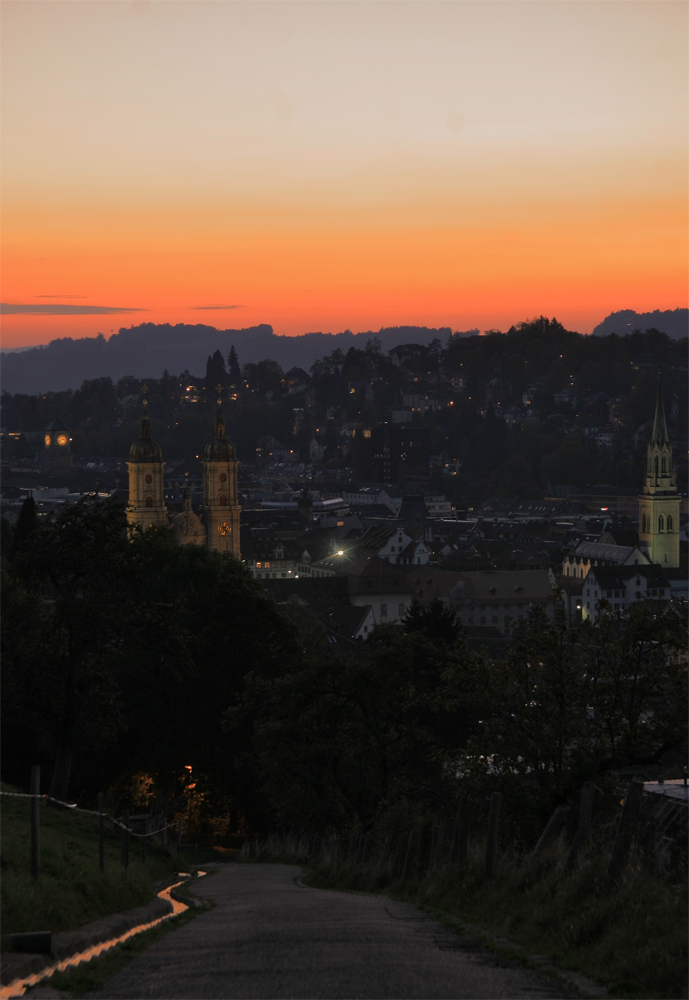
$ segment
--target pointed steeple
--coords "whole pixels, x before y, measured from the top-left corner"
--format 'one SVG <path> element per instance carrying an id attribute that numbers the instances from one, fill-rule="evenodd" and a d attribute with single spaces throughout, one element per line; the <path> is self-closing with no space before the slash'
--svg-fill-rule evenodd
<path id="1" fill-rule="evenodd" d="M 660 373 L 658 376 L 658 386 L 655 415 L 651 443 L 660 445 L 665 444 L 669 444 L 669 437 L 666 422 L 662 395 L 661 378 Z"/>
<path id="2" fill-rule="evenodd" d="M 150 440 L 151 436 L 150 418 L 148 416 L 147 410 L 144 408 L 143 412 L 140 418 L 140 440 Z"/>
<path id="3" fill-rule="evenodd" d="M 218 401 L 218 406 L 215 419 L 215 436 L 217 440 L 225 440 L 225 420 L 220 405 L 220 401 Z"/>

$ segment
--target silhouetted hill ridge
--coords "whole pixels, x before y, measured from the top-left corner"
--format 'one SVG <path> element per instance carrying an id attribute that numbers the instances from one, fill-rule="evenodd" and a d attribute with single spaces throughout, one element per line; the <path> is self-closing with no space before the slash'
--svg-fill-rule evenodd
<path id="1" fill-rule="evenodd" d="M 310 333 L 296 337 L 277 336 L 270 325 L 264 324 L 249 328 L 220 330 L 208 325 L 146 323 L 123 329 L 107 339 L 101 334 L 94 338 L 59 338 L 42 347 L 31 348 L 21 353 L 2 353 L 2 386 L 5 391 L 33 394 L 79 387 L 83 380 L 109 376 L 115 381 L 126 375 L 158 378 L 165 368 L 175 375 L 187 370 L 197 375 L 204 374 L 207 356 L 219 349 L 226 359 L 231 346 L 235 346 L 241 364 L 270 358 L 279 362 L 285 370 L 297 365 L 308 370 L 314 361 L 338 348 L 346 351 L 356 344 L 363 346 L 369 337 L 379 337 L 383 351 L 410 341 L 427 344 L 436 337 L 446 341 L 451 332 L 450 328 L 433 329 L 425 327 L 403 326 L 355 334 L 348 330 L 338 334 Z"/>
<path id="2" fill-rule="evenodd" d="M 622 310 L 612 313 L 593 329 L 592 335 L 599 336 L 607 336 L 612 334 L 625 335 L 637 330 L 655 329 L 666 334 L 673 339 L 680 339 L 689 335 L 689 308 L 678 308 L 673 310 L 656 310 L 644 313 L 638 313 L 634 310 Z"/>

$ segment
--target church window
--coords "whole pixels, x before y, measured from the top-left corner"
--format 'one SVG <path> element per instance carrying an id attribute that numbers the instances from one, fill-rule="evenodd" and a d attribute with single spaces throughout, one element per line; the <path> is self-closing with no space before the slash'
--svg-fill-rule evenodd
<path id="1" fill-rule="evenodd" d="M 221 495 L 218 502 L 220 506 L 227 506 L 228 504 L 228 500 L 226 496 L 225 495 Z"/>
<path id="2" fill-rule="evenodd" d="M 658 477 L 659 469 L 659 461 L 657 456 L 656 455 L 654 462 L 655 470 L 655 474 L 656 478 Z"/>
<path id="3" fill-rule="evenodd" d="M 671 515 L 668 515 L 667 520 L 667 531 L 670 532 L 673 530 L 673 519 Z"/>
<path id="4" fill-rule="evenodd" d="M 149 472 L 149 474 L 146 474 L 145 479 L 146 484 L 151 484 L 152 482 L 152 476 Z"/>
<path id="5" fill-rule="evenodd" d="M 227 479 L 227 477 L 225 473 L 221 473 L 220 477 L 220 481 L 221 483 L 225 483 Z"/>
<path id="6" fill-rule="evenodd" d="M 663 532 L 665 528 L 665 524 L 663 515 L 662 514 L 659 516 L 658 523 L 658 530 L 659 532 Z"/>
<path id="7" fill-rule="evenodd" d="M 667 471 L 666 461 L 666 457 L 664 455 L 662 458 L 662 472 L 664 475 Z"/>
<path id="8" fill-rule="evenodd" d="M 152 508 L 153 506 L 153 498 L 151 497 L 146 497 L 145 502 L 145 507 L 148 508 Z"/>

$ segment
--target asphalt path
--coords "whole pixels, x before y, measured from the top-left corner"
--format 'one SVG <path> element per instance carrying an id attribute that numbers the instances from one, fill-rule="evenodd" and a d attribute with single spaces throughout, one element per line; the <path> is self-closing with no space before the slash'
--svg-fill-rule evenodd
<path id="1" fill-rule="evenodd" d="M 104 991 L 92 995 L 103 998 L 182 998 L 186 1000 L 232 998 L 401 998 L 491 998 L 555 998 L 571 996 L 550 978 L 496 958 L 473 941 L 453 933 L 412 906 L 382 897 L 307 888 L 297 883 L 302 870 L 290 865 L 226 864 L 193 886 L 196 893 L 214 902 L 214 907 L 160 940 L 113 976 Z"/>

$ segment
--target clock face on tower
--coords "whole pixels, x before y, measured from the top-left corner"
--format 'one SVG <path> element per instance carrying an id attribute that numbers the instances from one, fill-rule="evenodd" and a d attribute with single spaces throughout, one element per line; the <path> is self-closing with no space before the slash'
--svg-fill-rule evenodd
<path id="1" fill-rule="evenodd" d="M 221 536 L 225 536 L 232 532 L 231 526 L 226 523 L 228 522 L 223 522 L 218 525 L 218 531 Z"/>
<path id="2" fill-rule="evenodd" d="M 49 447 L 51 443 L 51 436 L 48 434 L 46 434 L 44 439 L 45 447 Z"/>
<path id="3" fill-rule="evenodd" d="M 68 441 L 67 436 L 63 434 L 62 434 L 57 437 L 57 443 L 59 446 L 63 446 L 67 445 Z"/>

